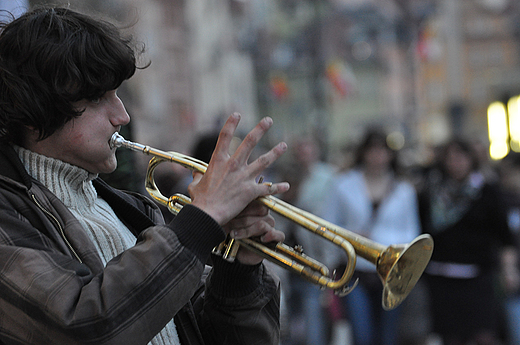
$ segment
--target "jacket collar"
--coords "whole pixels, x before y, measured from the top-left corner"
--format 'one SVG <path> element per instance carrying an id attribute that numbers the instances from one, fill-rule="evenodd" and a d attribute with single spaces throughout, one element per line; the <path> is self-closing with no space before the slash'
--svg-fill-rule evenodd
<path id="1" fill-rule="evenodd" d="M 4 142 L 0 142 L 0 175 L 15 181 L 24 185 L 29 189 L 30 189 L 32 185 L 32 181 L 30 175 L 26 171 L 17 154 L 11 146 L 10 144 Z"/>
<path id="2" fill-rule="evenodd" d="M 146 215 L 146 211 L 142 208 L 137 207 L 135 199 L 123 192 L 117 190 L 109 186 L 99 178 L 96 178 L 93 183 L 99 196 L 109 203 L 119 217 L 126 220 L 125 224 L 136 234 L 149 227 L 154 225 L 154 222 Z M 14 149 L 8 143 L 0 142 L 0 178 L 4 177 L 23 185 L 30 190 L 33 184 L 31 176 L 27 173 L 23 165 Z"/>

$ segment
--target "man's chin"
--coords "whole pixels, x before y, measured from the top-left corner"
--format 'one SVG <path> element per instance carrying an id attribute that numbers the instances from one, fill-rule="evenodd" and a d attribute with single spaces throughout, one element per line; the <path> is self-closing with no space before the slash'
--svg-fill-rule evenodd
<path id="1" fill-rule="evenodd" d="M 106 169 L 106 171 L 102 172 L 106 174 L 113 173 L 117 168 L 117 163 L 112 167 L 110 167 Z"/>
<path id="2" fill-rule="evenodd" d="M 114 157 L 114 159 L 107 162 L 103 166 L 99 166 L 96 172 L 94 173 L 101 174 L 109 174 L 114 172 L 117 168 L 117 161 Z"/>

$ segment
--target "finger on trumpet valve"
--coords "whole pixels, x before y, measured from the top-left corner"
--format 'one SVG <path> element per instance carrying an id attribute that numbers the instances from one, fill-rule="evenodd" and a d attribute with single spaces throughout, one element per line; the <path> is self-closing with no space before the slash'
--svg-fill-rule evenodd
<path id="1" fill-rule="evenodd" d="M 225 260 L 229 262 L 234 262 L 240 245 L 237 241 L 229 236 L 227 238 L 216 247 L 213 249 L 212 253 L 216 255 L 220 256 Z"/>
<path id="2" fill-rule="evenodd" d="M 240 245 L 239 244 L 235 239 L 230 239 L 230 240 L 226 249 L 226 251 L 223 256 L 225 260 L 230 262 L 234 262 Z"/>
<path id="3" fill-rule="evenodd" d="M 264 182 L 264 177 L 262 176 L 260 176 L 258 182 L 258 184 L 263 184 L 269 187 L 270 187 L 274 184 L 271 182 Z"/>

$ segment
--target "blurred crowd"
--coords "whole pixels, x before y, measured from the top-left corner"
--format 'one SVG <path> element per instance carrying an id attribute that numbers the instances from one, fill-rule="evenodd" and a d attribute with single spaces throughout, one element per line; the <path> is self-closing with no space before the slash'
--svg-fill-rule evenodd
<path id="1" fill-rule="evenodd" d="M 398 152 L 390 148 L 387 133 L 378 128 L 369 128 L 360 142 L 346 152 L 343 167 L 323 162 L 319 144 L 312 136 L 299 138 L 289 145 L 293 152 L 283 165 L 278 167 L 277 178 L 291 182 L 291 193 L 279 196 L 294 205 L 383 245 L 408 243 L 422 233 L 429 233 L 434 239 L 434 253 L 424 275 L 404 303 L 390 312 L 382 309 L 382 284 L 374 265 L 361 258 L 357 259 L 354 277 L 359 282 L 350 294 L 341 298 L 304 281 L 295 275 L 281 272 L 284 277 L 285 344 L 352 344 L 356 345 L 427 344 L 461 345 L 478 344 L 519 344 L 520 314 L 519 302 L 518 239 L 520 224 L 520 158 L 513 152 L 500 162 L 491 162 L 482 151 L 482 144 L 457 137 L 434 149 L 435 155 L 427 164 L 403 165 Z M 309 232 L 297 228 L 293 223 L 278 222 L 286 233 L 288 243 L 302 245 L 306 253 L 336 270 L 336 276 L 340 275 L 348 260 L 347 256 L 330 243 L 319 240 Z"/>
<path id="2" fill-rule="evenodd" d="M 288 181 L 291 185 L 290 191 L 278 197 L 302 209 L 383 245 L 408 243 L 422 233 L 429 233 L 434 239 L 434 252 L 426 271 L 408 297 L 400 306 L 390 311 L 382 309 L 382 284 L 373 264 L 358 257 L 352 285 L 357 278 L 357 286 L 346 297 L 339 297 L 329 290 L 323 290 L 293 273 L 272 265 L 272 269 L 282 278 L 282 345 L 338 345 L 342 344 L 365 345 L 455 345 L 520 344 L 520 283 L 517 256 L 520 231 L 520 154 L 512 152 L 502 161 L 490 162 L 478 143 L 458 137 L 432 150 L 435 154 L 428 164 L 404 165 L 399 152 L 390 148 L 387 133 L 378 128 L 369 128 L 361 140 L 344 152 L 340 164 L 329 163 L 324 157 L 321 143 L 314 136 L 300 136 L 288 144 L 290 150 L 265 179 L 273 181 Z M 305 254 L 325 264 L 336 277 L 340 277 L 348 262 L 346 254 L 332 244 L 278 215 L 277 227 L 286 233 L 286 245 L 301 245 Z M 163 194 L 185 193 L 190 180 L 190 173 L 173 168 L 157 176 L 159 187 L 168 189 Z M 217 139 L 215 132 L 200 137 L 191 155 L 208 162 Z"/>

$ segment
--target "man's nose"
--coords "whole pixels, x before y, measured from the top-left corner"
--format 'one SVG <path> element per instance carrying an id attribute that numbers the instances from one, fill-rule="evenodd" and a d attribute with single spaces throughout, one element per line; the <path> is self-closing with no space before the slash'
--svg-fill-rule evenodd
<path id="1" fill-rule="evenodd" d="M 117 126 L 122 126 L 128 124 L 130 121 L 130 117 L 123 103 L 119 97 L 117 96 L 113 96 L 115 97 L 111 116 L 111 121 L 112 125 Z"/>

